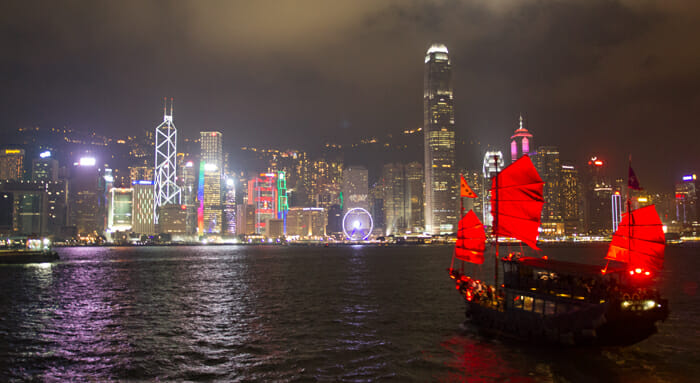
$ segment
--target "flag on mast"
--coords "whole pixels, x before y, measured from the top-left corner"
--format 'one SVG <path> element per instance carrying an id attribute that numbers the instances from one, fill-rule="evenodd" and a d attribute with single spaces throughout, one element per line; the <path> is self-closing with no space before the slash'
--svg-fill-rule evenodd
<path id="1" fill-rule="evenodd" d="M 638 179 L 630 164 L 629 168 L 628 177 L 628 187 L 629 189 L 638 190 L 643 190 L 641 187 Z"/>
<path id="2" fill-rule="evenodd" d="M 461 176 L 460 174 L 461 182 L 461 197 L 476 198 L 477 198 L 477 196 L 469 186 L 466 181 L 462 174 Z"/>

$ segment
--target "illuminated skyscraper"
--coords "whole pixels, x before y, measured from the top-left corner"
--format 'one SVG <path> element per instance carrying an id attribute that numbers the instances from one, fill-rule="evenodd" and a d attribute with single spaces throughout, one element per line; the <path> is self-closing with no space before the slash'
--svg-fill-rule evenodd
<path id="1" fill-rule="evenodd" d="M 491 179 L 497 175 L 504 167 L 504 163 L 503 156 L 501 151 L 486 151 L 483 162 L 483 184 L 482 189 L 483 191 L 481 196 L 482 200 L 482 214 L 483 212 L 482 221 L 485 226 L 491 226 L 493 221 L 491 213 L 491 197 L 490 193 L 491 187 Z"/>
<path id="2" fill-rule="evenodd" d="M 200 171 L 201 182 L 200 195 L 200 212 L 201 216 L 199 222 L 201 223 L 200 230 L 207 233 L 221 233 L 222 229 L 222 200 L 221 195 L 222 187 L 223 153 L 222 149 L 223 143 L 221 132 L 213 131 L 207 131 L 205 132 L 200 132 L 200 139 L 201 149 L 200 156 L 201 160 Z"/>
<path id="3" fill-rule="evenodd" d="M 537 153 L 533 156 L 533 161 L 538 172 L 544 183 L 544 187 L 543 194 L 545 202 L 542 211 L 542 235 L 559 236 L 564 235 L 564 227 L 561 208 L 561 169 L 559 149 L 555 146 L 543 146 L 538 148 Z"/>
<path id="4" fill-rule="evenodd" d="M 523 118 L 521 114 L 520 119 L 520 123 L 519 127 L 511 138 L 511 162 L 514 162 L 521 157 L 526 154 L 531 154 L 531 148 L 534 148 L 533 141 L 533 136 L 528 130 L 523 127 Z"/>
<path id="5" fill-rule="evenodd" d="M 177 131 L 173 122 L 173 107 L 171 98 L 170 114 L 168 115 L 164 105 L 164 121 L 155 129 L 155 161 L 154 204 L 154 223 L 158 225 L 158 209 L 162 206 L 169 204 L 180 204 L 180 189 L 176 184 L 176 178 Z"/>
<path id="6" fill-rule="evenodd" d="M 425 57 L 424 90 L 424 130 L 425 212 L 425 231 L 435 234 L 455 232 L 457 220 L 457 204 L 458 184 L 455 163 L 455 136 L 453 92 L 451 82 L 451 65 L 446 46 L 442 44 L 433 44 L 429 48 Z"/>
<path id="7" fill-rule="evenodd" d="M 560 192 L 562 216 L 564 223 L 565 234 L 570 236 L 582 232 L 582 226 L 581 201 L 582 200 L 580 179 L 577 171 L 573 164 L 567 163 L 561 165 L 561 175 Z"/>
<path id="8" fill-rule="evenodd" d="M 133 191 L 132 195 L 133 199 L 132 210 L 132 231 L 142 235 L 155 235 L 154 214 L 153 206 L 154 202 L 154 185 L 152 180 L 132 180 L 132 185 Z"/>
<path id="9" fill-rule="evenodd" d="M 25 154 L 24 149 L 5 149 L 0 152 L 0 180 L 19 180 L 23 179 L 24 171 L 23 165 Z"/>
<path id="10" fill-rule="evenodd" d="M 369 192 L 368 175 L 368 171 L 366 167 L 362 166 L 351 166 L 344 169 L 342 173 L 342 182 L 341 191 L 343 196 L 342 201 L 344 212 L 346 212 L 353 208 L 358 207 L 362 208 L 366 210 L 369 209 L 369 203 L 368 196 Z"/>

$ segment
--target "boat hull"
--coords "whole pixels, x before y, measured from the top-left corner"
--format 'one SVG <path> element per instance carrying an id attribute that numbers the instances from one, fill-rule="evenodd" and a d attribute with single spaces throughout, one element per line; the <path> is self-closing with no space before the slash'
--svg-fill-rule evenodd
<path id="1" fill-rule="evenodd" d="M 4 251 L 0 253 L 0 264 L 20 264 L 53 262 L 59 260 L 59 257 L 56 251 Z"/>
<path id="2" fill-rule="evenodd" d="M 499 308 L 497 304 L 493 305 L 466 301 L 467 322 L 483 332 L 516 340 L 537 343 L 551 343 L 575 346 L 581 345 L 600 346 L 624 346 L 633 344 L 643 340 L 657 332 L 656 322 L 665 320 L 668 316 L 668 308 L 666 300 L 660 300 L 653 309 L 636 311 L 622 309 L 621 302 L 608 302 L 597 304 L 585 304 L 567 313 L 548 315 L 517 309 Z"/>

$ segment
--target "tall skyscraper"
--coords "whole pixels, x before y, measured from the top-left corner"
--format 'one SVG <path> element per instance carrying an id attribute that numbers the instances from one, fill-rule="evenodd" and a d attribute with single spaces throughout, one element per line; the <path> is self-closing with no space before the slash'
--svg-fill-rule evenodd
<path id="1" fill-rule="evenodd" d="M 346 212 L 353 208 L 358 207 L 368 210 L 369 206 L 368 196 L 369 192 L 368 175 L 368 171 L 366 167 L 362 166 L 351 166 L 344 169 L 342 175 L 342 184 L 341 189 L 343 196 L 343 206 L 344 212 Z"/>
<path id="2" fill-rule="evenodd" d="M 132 195 L 133 200 L 132 205 L 132 231 L 142 235 L 155 235 L 154 214 L 153 206 L 154 202 L 154 183 L 150 180 L 132 180 L 132 186 L 133 190 Z"/>
<path id="3" fill-rule="evenodd" d="M 491 179 L 497 175 L 504 167 L 504 163 L 503 156 L 501 151 L 486 151 L 483 161 L 483 180 L 482 189 L 483 191 L 481 196 L 482 200 L 482 214 L 483 212 L 482 221 L 485 226 L 492 226 L 493 220 L 491 213 L 491 197 L 490 193 L 491 187 Z"/>
<path id="4" fill-rule="evenodd" d="M 164 104 L 164 121 L 155 128 L 155 161 L 154 204 L 154 221 L 157 225 L 159 216 L 158 209 L 162 206 L 169 204 L 180 204 L 180 189 L 176 184 L 177 129 L 173 123 L 173 106 L 171 97 L 170 114 L 168 115 Z"/>
<path id="5" fill-rule="evenodd" d="M 201 146 L 200 157 L 201 161 L 200 170 L 200 176 L 202 179 L 200 192 L 200 211 L 201 217 L 198 221 L 201 223 L 200 230 L 207 233 L 221 233 L 222 229 L 222 200 L 221 195 L 222 189 L 223 153 L 222 149 L 223 145 L 222 133 L 215 131 L 200 132 L 200 142 Z"/>
<path id="6" fill-rule="evenodd" d="M 533 136 L 527 129 L 523 127 L 523 118 L 521 114 L 520 119 L 520 123 L 519 127 L 511 137 L 511 162 L 514 162 L 521 157 L 526 154 L 531 154 L 531 148 L 534 148 L 533 141 Z"/>
<path id="7" fill-rule="evenodd" d="M 455 133 L 453 92 L 451 81 L 451 64 L 446 46 L 442 44 L 432 44 L 428 50 L 425 57 L 424 90 L 424 130 L 425 212 L 425 230 L 431 234 L 450 233 L 455 231 L 457 220 L 457 204 L 458 184 L 455 163 Z"/>
<path id="8" fill-rule="evenodd" d="M 544 187 L 543 194 L 545 202 L 542 211 L 542 235 L 556 236 L 560 236 L 564 234 L 564 226 L 562 217 L 561 198 L 561 173 L 560 154 L 557 146 L 540 146 L 533 157 L 534 163 L 537 170 L 544 183 Z"/>
<path id="9" fill-rule="evenodd" d="M 578 234 L 582 232 L 582 223 L 581 200 L 582 200 L 580 179 L 577 171 L 573 164 L 567 163 L 561 165 L 561 177 L 560 192 L 562 216 L 564 223 L 565 234 L 570 236 L 574 234 Z"/>

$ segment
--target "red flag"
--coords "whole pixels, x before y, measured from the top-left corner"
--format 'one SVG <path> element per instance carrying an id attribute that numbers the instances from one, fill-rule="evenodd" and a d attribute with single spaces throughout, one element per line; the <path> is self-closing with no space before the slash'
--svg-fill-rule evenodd
<path id="1" fill-rule="evenodd" d="M 464 177 L 460 174 L 461 182 L 461 197 L 476 198 L 477 198 L 477 196 L 469 186 L 466 181 Z"/>
<path id="2" fill-rule="evenodd" d="M 643 190 L 640 185 L 639 181 L 630 164 L 629 168 L 628 177 L 628 188 L 635 190 Z"/>

